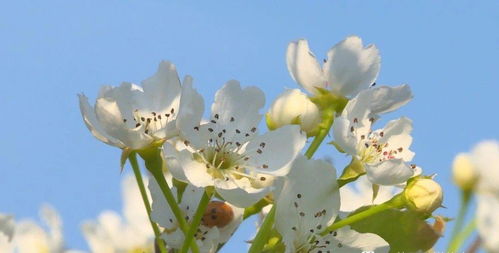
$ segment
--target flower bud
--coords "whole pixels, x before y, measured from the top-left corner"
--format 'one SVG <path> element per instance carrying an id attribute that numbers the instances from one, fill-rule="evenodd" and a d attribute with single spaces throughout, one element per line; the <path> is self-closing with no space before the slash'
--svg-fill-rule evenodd
<path id="1" fill-rule="evenodd" d="M 476 172 L 469 155 L 464 153 L 461 153 L 456 156 L 454 160 L 452 170 L 453 168 L 453 177 L 454 183 L 458 186 L 464 191 L 468 191 L 472 190 L 477 180 L 477 176 Z"/>
<path id="2" fill-rule="evenodd" d="M 272 104 L 269 111 L 266 115 L 267 124 L 270 130 L 276 129 L 285 125 L 294 124 L 300 125 L 302 130 L 306 132 L 309 136 L 314 135 L 313 132 L 316 127 L 320 122 L 320 113 L 318 107 L 308 98 L 306 94 L 297 89 L 290 89 L 281 94 Z"/>
<path id="3" fill-rule="evenodd" d="M 409 208 L 415 211 L 424 213 L 429 215 L 435 210 L 441 206 L 443 199 L 443 195 L 441 186 L 431 178 L 420 177 L 414 179 L 410 181 L 404 191 L 404 196 L 407 202 Z"/>

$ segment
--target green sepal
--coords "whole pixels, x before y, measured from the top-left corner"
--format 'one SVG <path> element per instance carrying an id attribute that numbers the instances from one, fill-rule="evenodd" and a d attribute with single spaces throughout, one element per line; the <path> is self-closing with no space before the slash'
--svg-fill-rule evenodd
<path id="1" fill-rule="evenodd" d="M 356 180 L 361 176 L 365 174 L 366 172 L 362 163 L 358 159 L 354 158 L 353 157 L 350 163 L 350 164 L 345 167 L 342 174 L 338 179 L 338 183 L 339 187 L 340 187 L 348 183 L 352 182 Z"/>
<path id="2" fill-rule="evenodd" d="M 269 113 L 266 113 L 265 116 L 267 126 L 269 130 L 274 130 L 278 128 L 277 124 L 272 120 Z"/>
<path id="3" fill-rule="evenodd" d="M 310 100 L 318 106 L 320 110 L 324 110 L 332 108 L 336 111 L 337 114 L 341 114 L 341 113 L 348 102 L 348 98 L 338 94 L 336 94 L 326 89 L 320 88 L 315 88 L 318 90 L 318 94 L 316 96 L 310 97 Z"/>
<path id="4" fill-rule="evenodd" d="M 332 142 L 326 143 L 332 145 L 337 149 L 337 151 L 341 153 L 345 153 L 344 149 L 342 149 L 340 145 L 334 141 L 330 141 Z"/>
<path id="5" fill-rule="evenodd" d="M 132 152 L 132 150 L 128 148 L 124 148 L 123 147 L 122 152 L 120 159 L 120 173 L 122 173 L 127 160 L 128 160 L 128 158 Z"/>
<path id="6" fill-rule="evenodd" d="M 351 224 L 351 228 L 361 233 L 373 233 L 378 235 L 384 239 L 390 246 L 390 252 L 413 252 L 430 250 L 440 237 L 443 231 L 437 231 L 436 227 L 430 225 L 417 213 L 408 210 L 388 209 Z M 365 207 L 362 207 L 352 213 L 351 215 L 366 209 L 370 206 Z"/>

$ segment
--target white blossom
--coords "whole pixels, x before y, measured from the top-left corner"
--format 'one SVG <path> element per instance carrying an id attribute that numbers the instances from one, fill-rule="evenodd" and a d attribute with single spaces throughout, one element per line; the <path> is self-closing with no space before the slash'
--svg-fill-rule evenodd
<path id="1" fill-rule="evenodd" d="M 62 227 L 62 222 L 58 214 L 55 209 L 48 205 L 43 205 L 40 211 L 40 216 L 44 224 L 48 227 L 48 231 L 33 221 L 29 220 L 23 220 L 16 223 L 13 241 L 14 252 L 21 253 L 63 253 L 78 252 L 76 251 L 65 249 Z"/>
<path id="2" fill-rule="evenodd" d="M 481 142 L 475 146 L 470 154 L 470 158 L 478 176 L 477 186 L 476 187 L 478 204 L 477 213 L 477 227 L 485 248 L 490 252 L 499 252 L 499 216 L 498 212 L 499 208 L 499 186 L 497 182 L 499 181 L 499 142 L 490 140 Z"/>
<path id="3" fill-rule="evenodd" d="M 384 185 L 393 185 L 402 183 L 414 175 L 417 167 L 406 163 L 412 160 L 414 153 L 408 149 L 412 142 L 412 137 L 410 134 L 412 130 L 412 122 L 409 118 L 404 117 L 388 122 L 384 128 L 373 131 L 372 126 L 381 113 L 392 111 L 405 104 L 412 97 L 407 85 L 396 87 L 379 87 L 363 91 L 355 98 L 350 101 L 345 108 L 340 117 L 335 120 L 333 126 L 334 142 L 344 151 L 360 162 L 364 168 L 370 181 L 375 184 Z"/>
<path id="4" fill-rule="evenodd" d="M 377 47 L 373 45 L 364 47 L 361 39 L 356 36 L 350 36 L 337 44 L 329 50 L 323 66 L 321 67 L 314 54 L 310 51 L 307 40 L 300 40 L 290 43 L 287 50 L 287 65 L 290 73 L 294 80 L 306 90 L 312 94 L 317 94 L 317 88 L 327 89 L 334 93 L 348 97 L 354 96 L 360 91 L 367 88 L 374 83 L 378 75 L 380 68 L 380 58 Z"/>
<path id="5" fill-rule="evenodd" d="M 296 159 L 288 176 L 284 178 L 284 183 L 281 191 L 276 201 L 276 215 L 275 225 L 277 230 L 281 235 L 286 248 L 286 252 L 298 252 L 302 253 L 313 252 L 359 252 L 365 250 L 376 250 L 376 252 L 387 252 L 386 242 L 378 236 L 373 234 L 362 234 L 345 227 L 332 232 L 322 237 L 319 233 L 325 230 L 335 219 L 338 214 L 340 206 L 340 197 L 336 180 L 336 171 L 330 164 L 320 160 L 308 160 L 301 156 Z"/>
<path id="6" fill-rule="evenodd" d="M 79 94 L 81 114 L 86 125 L 94 136 L 105 143 L 121 148 L 140 149 L 146 147 L 155 141 L 167 139 L 178 134 L 175 125 L 175 121 L 179 108 L 179 102 L 181 98 L 181 84 L 175 66 L 169 62 L 161 62 L 155 75 L 142 82 L 142 87 L 132 83 L 126 82 L 117 87 L 105 86 L 101 88 L 94 108 L 89 104 L 86 95 Z M 184 85 L 189 85 L 192 81 L 191 76 L 185 76 Z M 190 106 L 185 102 L 183 105 Z"/>
<path id="7" fill-rule="evenodd" d="M 248 206 L 257 201 L 271 191 L 272 180 L 273 176 L 282 176 L 287 174 L 291 163 L 304 146 L 306 138 L 298 126 L 290 125 L 266 133 L 262 135 L 258 134 L 257 128 L 262 116 L 259 111 L 264 104 L 264 95 L 261 90 L 255 87 L 249 87 L 242 89 L 237 81 L 229 81 L 224 87 L 217 92 L 212 108 L 210 120 L 206 123 L 200 123 L 204 108 L 202 97 L 197 94 L 188 96 L 196 102 L 195 110 L 184 110 L 182 106 L 178 117 L 177 125 L 181 131 L 181 135 L 187 148 L 179 151 L 176 156 L 182 170 L 175 170 L 175 166 L 171 170 L 173 176 L 180 180 L 184 178 L 190 183 L 198 187 L 214 186 L 217 192 L 230 203 L 240 207 Z M 192 101 L 182 100 L 187 103 Z"/>
<path id="8" fill-rule="evenodd" d="M 82 230 L 92 252 L 95 253 L 106 253 L 153 252 L 154 247 L 154 235 L 135 179 L 131 174 L 124 177 L 122 184 L 123 210 L 123 218 L 118 214 L 112 211 L 105 211 L 100 214 L 97 221 L 85 221 L 82 227 Z"/>

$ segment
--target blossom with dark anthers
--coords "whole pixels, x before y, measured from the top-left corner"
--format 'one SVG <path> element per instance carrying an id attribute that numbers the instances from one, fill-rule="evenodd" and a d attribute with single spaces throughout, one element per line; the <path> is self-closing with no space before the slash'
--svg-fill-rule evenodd
<path id="1" fill-rule="evenodd" d="M 140 149 L 146 147 L 155 141 L 167 139 L 178 134 L 175 125 L 175 120 L 178 113 L 181 96 L 181 90 L 191 87 L 192 80 L 191 76 L 186 76 L 182 88 L 175 66 L 169 62 L 161 62 L 155 75 L 143 81 L 141 87 L 133 83 L 125 82 L 117 87 L 105 86 L 101 88 L 95 104 L 95 108 L 90 105 L 86 96 L 82 94 L 79 95 L 81 112 L 85 123 L 94 136 L 105 143 L 121 148 Z"/>
<path id="2" fill-rule="evenodd" d="M 211 116 L 208 122 L 200 123 L 204 109 L 202 97 L 197 94 L 186 96 L 191 98 L 195 103 L 182 99 L 181 108 L 177 121 L 177 125 L 180 131 L 180 136 L 186 148 L 178 151 L 176 155 L 180 166 L 174 166 L 170 169 L 174 177 L 180 180 L 185 180 L 197 187 L 214 186 L 217 192 L 226 200 L 232 204 L 241 207 L 249 206 L 263 197 L 272 190 L 272 179 L 276 176 L 283 176 L 287 174 L 291 163 L 305 145 L 306 137 L 301 131 L 299 126 L 289 125 L 261 135 L 256 131 L 262 116 L 259 111 L 264 104 L 264 93 L 256 87 L 249 87 L 242 89 L 237 81 L 230 81 L 217 92 L 212 108 Z M 197 110 L 187 110 L 182 107 L 183 102 L 198 105 L 191 107 Z"/>
<path id="3" fill-rule="evenodd" d="M 377 47 L 373 45 L 364 47 L 361 39 L 356 36 L 349 36 L 330 49 L 325 60 L 324 66 L 321 66 L 314 55 L 310 50 L 307 41 L 302 39 L 290 43 L 287 50 L 287 65 L 290 73 L 294 80 L 306 90 L 312 94 L 318 94 L 317 88 L 330 90 L 333 93 L 347 97 L 353 97 L 360 91 L 369 87 L 374 83 L 378 75 L 380 68 L 380 58 Z"/>
<path id="4" fill-rule="evenodd" d="M 302 155 L 295 160 L 288 176 L 284 178 L 284 183 L 276 202 L 276 218 L 275 223 L 277 231 L 282 235 L 282 240 L 286 248 L 286 252 L 314 253 L 339 252 L 343 250 L 374 250 L 381 252 L 387 251 L 386 242 L 375 234 L 362 234 L 345 227 L 323 236 L 320 235 L 335 219 L 338 214 L 340 206 L 340 197 L 336 180 L 336 173 L 331 164 L 320 160 L 309 160 Z"/>
<path id="5" fill-rule="evenodd" d="M 236 207 L 224 201 L 212 200 L 208 205 L 201 221 L 201 224 L 194 235 L 195 240 L 199 247 L 200 252 L 207 253 L 215 252 L 219 244 L 226 243 L 242 221 L 244 209 Z M 151 219 L 164 229 L 161 237 L 171 249 L 181 249 L 184 240 L 184 236 L 174 215 L 164 198 L 158 184 L 154 180 L 150 180 L 149 184 L 152 200 L 152 208 Z M 200 200 L 204 192 L 202 188 L 198 188 L 188 184 L 183 192 L 181 200 L 178 201 L 179 207 L 188 223 L 192 221 Z M 173 196 L 177 196 L 177 188 L 172 188 Z"/>
<path id="6" fill-rule="evenodd" d="M 372 131 L 372 126 L 378 118 L 380 113 L 390 112 L 407 103 L 412 96 L 408 87 L 403 85 L 396 87 L 381 87 L 365 90 L 347 104 L 340 117 L 336 119 L 333 125 L 333 131 L 335 144 L 348 154 L 359 161 L 364 168 L 370 181 L 375 184 L 384 185 L 393 185 L 402 183 L 414 175 L 417 166 L 406 164 L 413 159 L 414 153 L 408 149 L 412 142 L 412 138 L 410 134 L 412 130 L 412 121 L 405 117 L 390 121 L 383 129 Z"/>

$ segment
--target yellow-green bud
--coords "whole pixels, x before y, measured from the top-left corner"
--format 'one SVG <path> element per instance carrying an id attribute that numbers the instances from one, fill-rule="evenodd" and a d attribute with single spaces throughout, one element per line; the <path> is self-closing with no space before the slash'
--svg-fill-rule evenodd
<path id="1" fill-rule="evenodd" d="M 412 210 L 423 213 L 429 215 L 435 210 L 441 206 L 443 199 L 443 194 L 441 186 L 431 178 L 423 177 L 418 177 L 410 181 L 404 191 L 404 196 L 407 202 L 407 206 Z"/>
<path id="2" fill-rule="evenodd" d="M 454 183 L 464 191 L 469 191 L 473 189 L 477 180 L 477 174 L 473 164 L 471 160 L 470 155 L 464 153 L 460 153 L 454 159 L 452 168 L 453 172 L 453 177 Z"/>
<path id="3" fill-rule="evenodd" d="M 270 108 L 270 109 L 266 115 L 267 125 L 272 130 L 281 127 L 285 125 L 294 124 L 300 125 L 301 129 L 306 132 L 310 136 L 312 136 L 314 130 L 320 122 L 320 113 L 318 107 L 310 101 L 306 94 L 297 89 L 290 89 L 281 94 L 273 103 Z"/>

